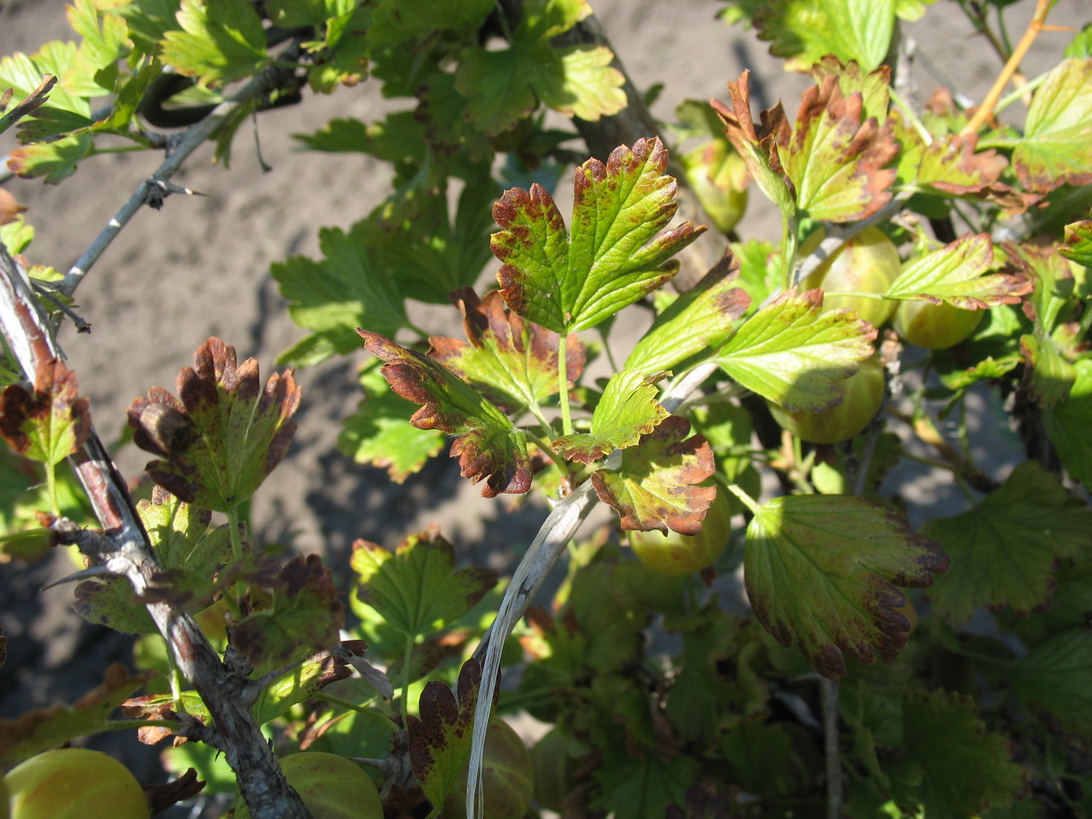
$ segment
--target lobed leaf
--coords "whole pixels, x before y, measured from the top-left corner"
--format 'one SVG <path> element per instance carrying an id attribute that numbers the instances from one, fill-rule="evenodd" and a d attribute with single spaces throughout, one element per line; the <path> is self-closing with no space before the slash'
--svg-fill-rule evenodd
<path id="1" fill-rule="evenodd" d="M 297 666 L 282 674 L 262 690 L 253 708 L 254 718 L 259 725 L 263 725 L 284 714 L 293 706 L 309 699 L 329 684 L 351 677 L 353 668 L 344 661 L 336 658 L 328 651 L 322 651 L 309 657 Z"/>
<path id="2" fill-rule="evenodd" d="M 844 62 L 855 61 L 869 72 L 884 61 L 890 45 L 896 14 L 896 0 L 771 0 L 754 15 L 754 23 L 761 39 L 771 41 L 770 53 L 786 60 L 785 65 L 788 70 L 805 71 L 831 53 Z"/>
<path id="3" fill-rule="evenodd" d="M 384 49 L 434 36 L 436 32 L 465 31 L 472 32 L 478 29 L 494 7 L 493 0 L 467 0 L 457 3 L 437 3 L 433 0 L 383 0 L 377 4 L 372 14 L 372 22 L 367 31 L 367 39 L 371 49 Z"/>
<path id="4" fill-rule="evenodd" d="M 482 301 L 470 287 L 451 292 L 451 298 L 463 315 L 463 328 L 469 343 L 450 338 L 430 337 L 429 356 L 494 399 L 497 404 L 512 412 L 534 407 L 558 392 L 558 353 L 561 341 L 557 333 L 523 320 L 520 316 L 507 310 L 499 291 L 490 291 Z M 586 346 L 573 335 L 566 339 L 566 371 L 568 386 L 572 388 L 582 372 L 586 361 Z"/>
<path id="5" fill-rule="evenodd" d="M 1064 257 L 1080 264 L 1087 268 L 1092 268 L 1092 220 L 1084 220 L 1065 225 L 1065 245 L 1059 251 Z"/>
<path id="6" fill-rule="evenodd" d="M 1092 668 L 1092 642 L 1084 628 L 1074 628 L 1057 633 L 1033 649 L 1018 661 L 1012 673 L 1012 683 L 1015 693 L 1034 708 L 1044 711 L 1068 731 L 1076 735 L 1087 736 L 1092 732 L 1092 691 L 1087 684 Z"/>
<path id="7" fill-rule="evenodd" d="M 822 294 L 817 290 L 799 294 L 794 290 L 790 290 L 751 316 L 717 353 L 716 359 L 726 373 L 745 387 L 780 405 L 790 412 L 800 410 L 819 411 L 838 404 L 843 396 L 838 382 L 857 372 L 857 364 L 873 355 L 871 343 L 876 336 L 876 329 L 847 310 L 820 313 Z"/>
<path id="8" fill-rule="evenodd" d="M 689 222 L 665 231 L 678 206 L 673 200 L 677 182 L 665 173 L 668 154 L 659 139 L 639 139 L 631 150 L 623 145 L 613 150 L 606 164 L 591 158 L 576 171 L 571 235 L 566 233 L 564 221 L 551 196 L 540 186 L 508 190 L 494 207 L 494 217 L 503 230 L 493 235 L 490 248 L 503 263 L 498 276 L 503 297 L 514 313 L 563 335 L 593 327 L 673 278 L 680 264 L 670 258 L 702 233 Z"/>
<path id="9" fill-rule="evenodd" d="M 0 436 L 18 453 L 30 459 L 54 466 L 76 451 L 89 438 L 91 422 L 88 399 L 78 397 L 78 385 L 76 375 L 59 360 L 43 360 L 38 365 L 33 392 L 18 384 L 10 384 L 0 395 Z"/>
<path id="10" fill-rule="evenodd" d="M 798 644 L 818 673 L 835 680 L 846 673 L 844 655 L 864 663 L 874 662 L 877 653 L 890 659 L 906 644 L 911 623 L 897 610 L 907 600 L 897 586 L 919 588 L 933 583 L 933 574 L 945 572 L 949 561 L 933 541 L 911 532 L 904 518 L 888 508 L 858 497 L 830 495 L 799 495 L 776 498 L 762 506 L 748 526 L 744 560 L 747 593 L 758 620 L 782 645 Z"/>
<path id="11" fill-rule="evenodd" d="M 1017 176 L 1025 189 L 1036 192 L 1047 192 L 1063 184 L 1082 185 L 1092 184 L 1092 73 L 1092 58 L 1071 58 L 1062 61 L 1048 72 L 1046 80 L 1036 89 L 1026 118 L 1024 135 L 1015 148 L 1012 159 Z"/>
<path id="12" fill-rule="evenodd" d="M 499 493 L 521 494 L 527 492 L 531 483 L 531 470 L 524 437 L 501 411 L 450 371 L 425 356 L 400 346 L 378 334 L 358 329 L 367 349 L 385 362 L 381 371 L 396 394 L 422 405 L 409 420 L 418 429 L 439 429 L 456 436 L 451 448 L 451 454 L 460 458 L 461 474 L 475 482 L 486 481 L 481 493 L 486 497 L 493 497 Z"/>
<path id="13" fill-rule="evenodd" d="M 668 529 L 688 535 L 699 533 L 704 518 L 716 495 L 716 487 L 700 485 L 714 475 L 715 465 L 712 450 L 703 436 L 696 434 L 687 438 L 690 422 L 680 416 L 668 416 L 634 446 L 624 450 L 618 469 L 602 469 L 592 474 L 593 485 L 599 498 L 620 514 L 622 530 L 658 530 L 666 533 Z"/>
<path id="14" fill-rule="evenodd" d="M 438 526 L 403 538 L 393 554 L 378 544 L 358 539 L 354 544 L 350 564 L 359 579 L 358 598 L 378 612 L 388 625 L 406 635 L 416 637 L 441 629 L 471 610 L 497 582 L 496 571 L 478 568 L 455 569 L 454 547 L 440 535 Z"/>
<path id="15" fill-rule="evenodd" d="M 994 263 L 993 245 L 987 233 L 966 235 L 906 265 L 901 273 L 884 294 L 885 298 L 904 300 L 918 299 L 935 303 L 946 302 L 962 309 L 985 309 L 993 305 L 1019 303 L 1020 297 L 1032 291 L 1034 281 L 1027 274 L 987 273 Z"/>
<path id="16" fill-rule="evenodd" d="M 593 413 L 589 432 L 568 434 L 554 441 L 554 449 L 565 458 L 587 464 L 600 459 L 615 449 L 623 449 L 634 446 L 642 436 L 652 432 L 669 414 L 656 399 L 659 390 L 655 385 L 666 373 L 647 374 L 642 370 L 625 369 L 611 376 Z"/>
<path id="17" fill-rule="evenodd" d="M 1048 436 L 1062 462 L 1072 477 L 1087 487 L 1092 486 L 1092 359 L 1079 359 L 1074 365 L 1076 372 L 1074 381 L 1066 399 L 1047 409 L 1043 415 L 1044 425 Z"/>
<path id="18" fill-rule="evenodd" d="M 177 19 L 182 30 L 168 30 L 163 37 L 161 59 L 182 75 L 195 77 L 205 85 L 216 85 L 250 77 L 261 71 L 271 60 L 266 44 L 266 36 L 261 19 L 251 3 L 246 0 L 182 0 Z"/>
<path id="19" fill-rule="evenodd" d="M 271 376 L 262 390 L 257 362 L 251 358 L 237 366 L 235 349 L 216 338 L 211 338 L 195 351 L 195 368 L 183 368 L 176 382 L 181 401 L 160 387 L 151 388 L 146 398 L 135 399 L 128 410 L 129 423 L 134 429 L 134 441 L 138 446 L 163 458 L 149 463 L 146 469 L 155 482 L 184 501 L 217 511 L 228 511 L 247 501 L 286 453 L 297 425 L 289 420 L 299 407 L 301 393 L 291 370 Z"/>
<path id="20" fill-rule="evenodd" d="M 75 589 L 72 607 L 83 619 L 92 624 L 104 626 L 120 633 L 137 635 L 148 634 L 158 634 L 158 627 L 149 614 L 145 605 L 138 601 L 131 582 L 125 577 L 111 577 L 104 580 L 90 580 L 79 583 Z"/>

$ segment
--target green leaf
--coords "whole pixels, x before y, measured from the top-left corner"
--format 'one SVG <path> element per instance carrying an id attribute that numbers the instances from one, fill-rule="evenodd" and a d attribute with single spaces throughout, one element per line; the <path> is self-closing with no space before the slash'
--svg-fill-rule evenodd
<path id="1" fill-rule="evenodd" d="M 312 656 L 278 677 L 262 690 L 253 708 L 255 720 L 262 725 L 286 713 L 292 706 L 305 701 L 330 684 L 349 677 L 353 670 L 346 664 L 337 660 L 326 650 Z"/>
<path id="2" fill-rule="evenodd" d="M 820 314 L 821 292 L 811 291 L 801 294 L 790 290 L 751 316 L 718 352 L 716 359 L 727 374 L 747 388 L 780 405 L 790 412 L 801 410 L 816 412 L 838 404 L 843 394 L 838 382 L 857 372 L 858 363 L 873 355 L 871 343 L 877 331 L 847 310 Z"/>
<path id="3" fill-rule="evenodd" d="M 752 313 L 760 306 L 764 304 L 773 293 L 780 289 L 785 279 L 783 257 L 777 248 L 769 242 L 752 239 L 742 243 L 732 243 L 730 247 L 734 257 L 739 260 L 740 266 L 738 283 L 750 297 L 750 305 L 746 313 Z"/>
<path id="4" fill-rule="evenodd" d="M 389 626 L 410 637 L 425 635 L 442 629 L 472 609 L 497 582 L 497 572 L 488 569 L 469 567 L 455 571 L 455 548 L 440 534 L 437 526 L 403 538 L 393 554 L 378 544 L 358 539 L 354 544 L 350 565 L 358 577 L 357 597 L 378 612 Z"/>
<path id="5" fill-rule="evenodd" d="M 1061 255 L 1088 268 L 1092 268 L 1092 220 L 1083 220 L 1065 226 L 1065 245 L 1060 250 Z"/>
<path id="6" fill-rule="evenodd" d="M 470 756 L 474 717 L 481 680 L 481 670 L 477 661 L 472 658 L 462 666 L 457 686 L 458 699 L 447 684 L 436 681 L 427 683 L 419 701 L 419 718 L 411 714 L 405 715 L 410 763 L 419 784 L 437 814 L 448 793 L 465 775 Z"/>
<path id="7" fill-rule="evenodd" d="M 456 74 L 456 90 L 468 99 L 467 111 L 473 123 L 488 135 L 496 136 L 512 128 L 522 119 L 532 114 L 537 106 L 538 99 L 531 84 L 531 77 L 536 70 L 544 74 L 560 72 L 560 61 L 557 54 L 550 46 L 519 50 L 513 48 L 492 51 L 476 45 L 460 52 L 459 64 Z"/>
<path id="8" fill-rule="evenodd" d="M 117 62 L 122 56 L 128 36 L 128 28 L 124 18 L 115 13 L 100 11 L 92 0 L 76 0 L 75 4 L 67 9 L 68 20 L 73 30 L 82 37 L 72 66 L 61 79 L 61 84 L 68 92 L 85 97 L 95 97 L 113 94 L 118 76 Z"/>
<path id="9" fill-rule="evenodd" d="M 57 184 L 74 173 L 80 161 L 93 154 L 94 148 L 93 140 L 89 134 L 84 133 L 65 137 L 51 142 L 40 142 L 15 149 L 9 154 L 7 168 L 20 177 L 29 178 L 42 177 L 46 183 Z"/>
<path id="10" fill-rule="evenodd" d="M 213 85 L 248 78 L 262 70 L 271 60 L 261 19 L 249 0 L 182 0 L 177 19 L 183 30 L 167 30 L 162 47 L 162 60 L 183 75 L 197 77 L 202 84 Z"/>
<path id="11" fill-rule="evenodd" d="M 477 30 L 496 5 L 492 0 L 466 0 L 454 3 L 431 0 L 381 0 L 374 9 L 372 23 L 367 34 L 369 45 L 376 49 L 388 48 L 431 36 L 436 32 L 464 31 L 468 34 Z"/>
<path id="12" fill-rule="evenodd" d="M 184 367 L 178 378 L 179 400 L 160 387 L 150 388 L 147 398 L 136 398 L 128 410 L 129 423 L 134 429 L 134 442 L 140 447 L 162 458 L 149 463 L 145 469 L 155 482 L 184 501 L 212 510 L 229 512 L 246 502 L 285 455 L 297 426 L 290 419 L 299 406 L 301 392 L 291 370 L 271 376 L 263 390 L 257 362 L 251 358 L 237 366 L 235 349 L 216 338 L 210 338 L 194 353 L 195 368 Z"/>
<path id="13" fill-rule="evenodd" d="M 0 436 L 18 453 L 28 458 L 53 466 L 65 459 L 87 440 L 90 433 L 91 422 L 88 398 L 79 398 L 76 375 L 58 360 L 46 360 L 39 363 L 33 393 L 19 384 L 8 385 L 0 396 Z"/>
<path id="14" fill-rule="evenodd" d="M 211 579 L 216 570 L 231 559 L 232 553 L 229 530 L 226 524 L 210 530 L 212 514 L 209 510 L 191 506 L 157 486 L 153 488 L 151 500 L 138 501 L 137 509 L 161 565 L 165 569 L 183 569 Z"/>
<path id="15" fill-rule="evenodd" d="M 1012 161 L 1021 184 L 1029 191 L 1047 192 L 1063 184 L 1082 185 L 1092 184 L 1092 125 L 1092 58 L 1075 59 L 1071 58 L 1061 62 L 1049 72 L 1045 81 L 1036 89 L 1027 115 L 1024 135 L 1014 151 Z"/>
<path id="16" fill-rule="evenodd" d="M 1075 363 L 1076 377 L 1067 399 L 1046 410 L 1042 416 L 1048 437 L 1069 473 L 1087 487 L 1092 487 L 1092 360 L 1082 359 Z"/>
<path id="17" fill-rule="evenodd" d="M 369 369 L 361 374 L 360 380 L 365 396 L 358 406 L 358 411 L 343 421 L 344 428 L 338 437 L 337 448 L 358 462 L 386 468 L 391 481 L 400 484 L 423 467 L 428 459 L 438 454 L 444 448 L 444 434 L 436 429 L 422 430 L 413 426 L 408 419 L 412 405 L 394 393 L 377 369 Z"/>
<path id="18" fill-rule="evenodd" d="M 1057 634 L 1033 649 L 1016 664 L 1011 677 L 1014 692 L 1033 707 L 1047 711 L 1067 732 L 1087 736 L 1092 730 L 1092 689 L 1086 684 L 1092 673 L 1092 642 L 1085 628 L 1073 628 Z"/>
<path id="19" fill-rule="evenodd" d="M 670 258 L 702 233 L 689 222 L 670 230 L 663 230 L 676 212 L 675 179 L 665 174 L 668 153 L 659 140 L 637 140 L 632 150 L 622 146 L 613 150 L 606 165 L 591 158 L 576 171 L 572 233 L 567 235 L 561 214 L 549 194 L 535 183 L 530 190 L 510 189 L 493 208 L 494 217 L 503 230 L 493 235 L 491 246 L 494 254 L 504 263 L 498 275 L 504 299 L 517 314 L 560 334 L 592 328 L 674 277 L 680 263 Z"/>
<path id="20" fill-rule="evenodd" d="M 1067 47 L 1064 52 L 1064 57 L 1077 58 L 1087 58 L 1092 57 L 1092 23 L 1088 23 L 1076 34 L 1073 40 Z"/>
<path id="21" fill-rule="evenodd" d="M 923 300 L 935 303 L 945 302 L 963 309 L 984 309 L 994 305 L 1019 303 L 1021 296 L 1031 291 L 1034 283 L 1029 276 L 1018 274 L 986 274 L 994 262 L 993 246 L 988 234 L 966 234 L 941 249 L 929 253 L 905 266 L 902 272 L 884 294 L 885 298 L 904 300 Z"/>
<path id="22" fill-rule="evenodd" d="M 615 55 L 605 46 L 573 45 L 557 50 L 557 69 L 534 76 L 530 82 L 546 106 L 564 115 L 594 122 L 605 116 L 613 116 L 626 108 L 628 102 L 623 87 L 625 79 L 623 74 L 611 65 Z"/>
<path id="23" fill-rule="evenodd" d="M 460 456 L 461 475 L 476 483 L 485 479 L 482 496 L 493 497 L 499 493 L 521 494 L 527 492 L 531 484 L 531 469 L 524 436 L 500 410 L 447 369 L 423 355 L 398 345 L 378 334 L 357 329 L 368 350 L 385 362 L 381 371 L 396 394 L 422 405 L 409 420 L 418 429 L 439 429 L 457 436 L 451 447 L 452 457 Z"/>
<path id="24" fill-rule="evenodd" d="M 904 698 L 903 717 L 905 750 L 924 770 L 921 794 L 925 816 L 932 817 L 969 817 L 984 814 L 992 808 L 1005 808 L 1025 786 L 1023 769 L 1011 761 L 1011 744 L 1004 736 L 990 732 L 979 718 L 973 701 L 955 694 L 937 693 L 910 693 Z"/>
<path id="25" fill-rule="evenodd" d="M 691 423 L 678 416 L 668 416 L 633 446 L 623 451 L 621 465 L 616 469 L 601 469 L 591 476 L 598 498 L 619 512 L 621 529 L 648 531 L 656 529 L 665 533 L 669 530 L 692 536 L 701 530 L 702 522 L 716 495 L 716 487 L 699 485 L 712 477 L 715 467 L 712 450 L 702 435 L 687 436 Z"/>
<path id="26" fill-rule="evenodd" d="M 76 58 L 77 46 L 72 42 L 51 41 L 46 43 L 33 56 L 18 53 L 0 59 L 0 88 L 13 90 L 12 106 L 20 104 L 40 86 L 47 74 L 61 77 L 71 68 Z M 76 93 L 70 93 L 58 84 L 50 90 L 47 101 L 35 111 L 33 116 L 20 122 L 19 140 L 24 143 L 67 134 L 72 131 L 92 124 L 90 101 Z"/>
<path id="27" fill-rule="evenodd" d="M 293 257 L 271 266 L 271 274 L 280 286 L 281 295 L 289 302 L 288 311 L 294 322 L 300 326 L 313 331 L 329 345 L 330 354 L 345 354 L 357 348 L 355 327 L 367 326 L 384 335 L 392 336 L 408 322 L 397 280 L 375 261 L 374 255 L 368 248 L 367 239 L 371 229 L 366 222 L 358 222 L 347 234 L 336 228 L 324 228 L 319 233 L 320 245 L 324 258 L 317 262 L 304 257 Z"/>
<path id="28" fill-rule="evenodd" d="M 116 13 L 125 18 L 131 39 L 138 50 L 149 56 L 157 56 L 160 52 L 163 38 L 167 32 L 178 28 L 177 14 L 181 7 L 181 0 L 132 0 L 129 3 L 116 9 Z"/>
<path id="29" fill-rule="evenodd" d="M 937 541 L 953 560 L 947 575 L 938 580 L 931 592 L 934 612 L 954 623 L 969 621 L 976 607 L 996 608 L 1006 606 L 1023 615 L 1050 603 L 1055 564 L 1059 558 L 1075 556 L 1087 543 L 1088 533 L 1092 528 L 1092 511 L 1085 504 L 1070 496 L 1057 477 L 1032 460 L 1018 465 L 1003 485 L 966 513 L 953 517 L 931 519 L 922 528 L 922 534 Z"/>
<path id="30" fill-rule="evenodd" d="M 258 669 L 262 670 L 285 665 L 320 650 L 328 649 L 338 642 L 338 635 L 344 619 L 344 608 L 334 585 L 330 569 L 324 567 L 319 555 L 298 556 L 286 563 L 273 575 L 260 568 L 249 575 L 244 571 L 239 578 L 264 591 L 270 600 L 268 607 L 257 610 L 234 624 L 229 633 L 230 645 Z"/>
<path id="31" fill-rule="evenodd" d="M 701 280 L 698 285 L 684 293 L 657 317 L 651 328 L 637 342 L 626 361 L 625 368 L 650 373 L 668 370 L 701 353 L 715 350 L 730 336 L 735 327 L 734 322 L 743 316 L 751 301 L 747 293 L 737 287 L 738 264 L 728 267 L 729 256 Z"/>
<path id="32" fill-rule="evenodd" d="M 556 333 L 521 319 L 517 314 L 508 312 L 499 291 L 490 291 L 482 301 L 471 288 L 453 291 L 452 298 L 463 314 L 463 325 L 469 344 L 451 338 L 431 337 L 429 356 L 478 389 L 508 411 L 518 413 L 527 408 L 537 408 L 545 399 L 559 392 L 558 357 L 560 338 Z M 566 372 L 568 384 L 571 389 L 582 372 L 586 359 L 586 346 L 575 336 L 568 336 L 566 348 Z"/>
<path id="33" fill-rule="evenodd" d="M 158 628 L 143 604 L 138 601 L 131 582 L 125 577 L 112 577 L 101 581 L 91 580 L 79 583 L 74 592 L 73 608 L 86 622 L 107 627 L 124 634 L 158 634 Z"/>
<path id="34" fill-rule="evenodd" d="M 639 756 L 623 753 L 605 755 L 601 766 L 596 769 L 594 775 L 599 787 L 599 793 L 590 804 L 591 808 L 609 812 L 617 819 L 663 819 L 667 807 L 671 805 L 680 806 L 684 804 L 686 791 L 698 775 L 699 761 L 691 755 L 678 754 L 664 760 L 649 751 Z"/>
<path id="35" fill-rule="evenodd" d="M 773 0 L 754 15 L 754 23 L 761 39 L 771 41 L 770 53 L 786 59 L 786 69 L 804 72 L 828 54 L 834 54 L 843 62 L 856 61 L 868 72 L 882 63 L 887 54 L 894 26 L 896 6 L 895 0 Z"/>
<path id="36" fill-rule="evenodd" d="M 1061 353 L 1051 338 L 1038 335 L 1023 335 L 1020 341 L 1022 354 L 1028 367 L 1025 375 L 1029 396 L 1041 407 L 1050 407 L 1067 398 L 1076 379 L 1076 369 Z"/>
<path id="37" fill-rule="evenodd" d="M 871 71 L 863 71 L 860 65 L 856 62 L 845 63 L 831 53 L 812 66 L 810 74 L 820 86 L 826 77 L 835 77 L 845 98 L 859 92 L 862 97 L 862 120 L 874 119 L 882 126 L 887 119 L 890 100 L 891 70 L 887 65 L 881 65 Z"/>
<path id="38" fill-rule="evenodd" d="M 600 459 L 614 450 L 634 446 L 642 436 L 652 432 L 654 428 L 669 415 L 656 399 L 658 390 L 655 383 L 664 377 L 665 373 L 648 374 L 643 371 L 627 368 L 613 375 L 608 382 L 594 411 L 589 433 L 575 433 L 558 438 L 554 443 L 555 450 L 565 458 L 587 464 Z"/>
<path id="39" fill-rule="evenodd" d="M 110 730 L 130 730 L 135 724 L 130 720 L 112 720 L 108 717 L 129 695 L 146 684 L 155 673 L 147 671 L 132 675 L 118 662 L 106 668 L 103 683 L 85 694 L 73 705 L 55 705 L 47 708 L 28 711 L 15 720 L 0 719 L 0 763 L 7 767 L 43 751 L 58 747 L 73 739 Z"/>
<path id="40" fill-rule="evenodd" d="M 760 622 L 782 645 L 798 644 L 819 673 L 834 680 L 847 672 L 843 655 L 869 664 L 878 652 L 885 657 L 893 657 L 906 643 L 911 624 L 897 610 L 907 598 L 896 586 L 919 588 L 931 584 L 934 573 L 944 572 L 949 561 L 931 540 L 910 532 L 905 520 L 892 510 L 861 498 L 846 496 L 802 495 L 777 498 L 760 507 L 748 527 L 744 558 L 747 595 Z"/>

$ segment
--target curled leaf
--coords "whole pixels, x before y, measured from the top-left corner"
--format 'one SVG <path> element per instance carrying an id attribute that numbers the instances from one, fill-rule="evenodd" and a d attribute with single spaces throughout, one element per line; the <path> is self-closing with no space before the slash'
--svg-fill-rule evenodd
<path id="1" fill-rule="evenodd" d="M 89 399 L 79 397 L 76 375 L 58 360 L 45 360 L 38 365 L 33 392 L 18 384 L 8 385 L 0 396 L 0 434 L 15 451 L 31 459 L 49 464 L 56 464 L 71 454 L 86 441 L 90 433 Z"/>

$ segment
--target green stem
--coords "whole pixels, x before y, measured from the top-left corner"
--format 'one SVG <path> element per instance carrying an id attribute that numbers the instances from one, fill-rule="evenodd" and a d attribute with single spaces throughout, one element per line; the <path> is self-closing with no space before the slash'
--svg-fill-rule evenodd
<path id="1" fill-rule="evenodd" d="M 894 88 L 888 88 L 890 98 L 900 110 L 902 114 L 906 117 L 915 131 L 927 146 L 932 144 L 933 140 L 933 136 L 924 125 L 906 101 L 896 92 Z"/>
<path id="2" fill-rule="evenodd" d="M 569 435 L 573 432 L 569 402 L 569 394 L 567 374 L 567 341 L 568 335 L 566 331 L 560 335 L 558 352 L 558 383 L 563 435 Z"/>
<path id="3" fill-rule="evenodd" d="M 54 517 L 60 518 L 59 504 L 57 494 L 56 465 L 47 462 L 45 465 L 45 473 L 47 490 L 51 511 Z"/>
<path id="4" fill-rule="evenodd" d="M 528 438 L 564 472 L 568 471 L 568 464 L 564 459 L 557 455 L 547 439 L 536 435 L 524 428 L 522 432 Z M 546 428 L 549 428 L 548 424 L 545 424 Z"/>
<path id="5" fill-rule="evenodd" d="M 761 510 L 760 505 L 744 490 L 738 484 L 730 483 L 727 486 L 728 490 L 738 497 L 740 500 L 753 514 L 758 515 Z"/>
<path id="6" fill-rule="evenodd" d="M 795 219 L 782 212 L 782 256 L 784 263 L 783 289 L 787 290 L 792 287 L 794 270 L 796 265 L 796 258 L 798 241 L 794 223 Z"/>

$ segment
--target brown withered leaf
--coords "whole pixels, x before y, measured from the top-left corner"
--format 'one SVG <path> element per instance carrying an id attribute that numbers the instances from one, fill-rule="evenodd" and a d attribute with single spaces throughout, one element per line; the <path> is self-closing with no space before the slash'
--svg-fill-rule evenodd
<path id="1" fill-rule="evenodd" d="M 130 694 L 147 683 L 156 674 L 150 670 L 132 674 L 118 662 L 106 668 L 102 684 L 85 694 L 74 705 L 57 705 L 28 712 L 13 720 L 0 719 L 0 763 L 7 767 L 43 751 L 57 747 L 73 739 L 117 727 L 120 723 L 108 717 Z"/>
<path id="2" fill-rule="evenodd" d="M 301 393 L 291 370 L 271 376 L 262 388 L 257 361 L 248 359 L 238 366 L 234 348 L 212 337 L 195 352 L 193 368 L 183 368 L 176 382 L 180 400 L 162 388 L 153 387 L 145 397 L 134 400 L 128 411 L 130 425 L 134 428 L 134 443 L 163 459 L 150 462 L 145 468 L 155 482 L 184 501 L 218 511 L 227 511 L 246 501 L 285 455 L 297 425 L 289 420 L 299 407 Z"/>
<path id="3" fill-rule="evenodd" d="M 451 300 L 463 313 L 463 327 L 469 343 L 446 337 L 431 337 L 429 356 L 480 390 L 504 410 L 512 412 L 535 406 L 558 391 L 558 366 L 559 334 L 531 322 L 508 310 L 499 291 L 493 290 L 480 299 L 471 287 L 452 291 Z M 586 360 L 586 347 L 575 335 L 569 335 L 566 347 L 566 374 L 568 383 L 571 388 L 582 373 Z"/>
<path id="4" fill-rule="evenodd" d="M 703 519 L 716 495 L 716 487 L 698 485 L 712 477 L 715 467 L 712 450 L 705 438 L 699 434 L 687 438 L 690 422 L 680 416 L 669 416 L 635 446 L 623 451 L 619 470 L 600 470 L 592 474 L 593 485 L 600 499 L 614 508 L 620 514 L 622 530 L 656 530 L 667 533 L 668 529 L 688 535 L 700 532 Z"/>
<path id="5" fill-rule="evenodd" d="M 182 801 L 193 798 L 205 788 L 206 782 L 199 780 L 195 769 L 189 768 L 183 775 L 170 782 L 157 785 L 147 785 L 143 788 L 145 797 L 149 804 L 150 813 L 154 815 Z"/>
<path id="6" fill-rule="evenodd" d="M 0 188 L 0 226 L 15 221 L 18 215 L 27 209 L 23 206 L 19 205 L 14 196 L 4 188 Z"/>
<path id="7" fill-rule="evenodd" d="M 89 437 L 91 425 L 88 399 L 78 397 L 77 376 L 60 361 L 51 359 L 40 362 L 36 374 L 33 392 L 18 384 L 8 385 L 0 396 L 0 434 L 15 451 L 33 460 L 51 464 L 58 463 L 85 443 Z"/>

